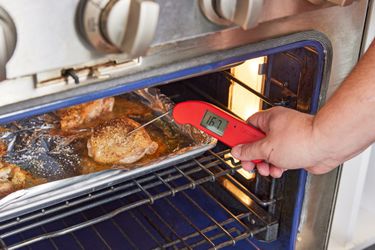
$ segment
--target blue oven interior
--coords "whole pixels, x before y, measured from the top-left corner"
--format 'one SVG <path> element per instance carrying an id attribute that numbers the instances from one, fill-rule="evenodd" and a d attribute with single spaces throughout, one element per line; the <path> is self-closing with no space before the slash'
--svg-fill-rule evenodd
<path id="1" fill-rule="evenodd" d="M 0 223 L 0 247 L 13 249 L 186 249 L 226 248 L 231 249 L 294 249 L 302 206 L 307 173 L 303 171 L 287 171 L 281 179 L 274 179 L 257 175 L 251 180 L 246 179 L 235 170 L 242 168 L 228 154 L 230 150 L 219 143 L 214 149 L 195 159 L 170 167 L 150 173 L 59 203 Z M 264 100 L 262 106 L 265 110 L 273 105 L 281 105 L 309 113 L 317 112 L 325 66 L 326 57 L 324 45 L 316 41 L 299 41 L 294 43 L 272 48 L 268 50 L 225 59 L 210 64 L 192 68 L 108 90 L 92 95 L 65 100 L 33 111 L 27 115 L 38 114 L 92 99 L 118 94 L 157 84 L 162 91 L 176 102 L 191 99 L 198 99 L 211 102 L 223 108 L 228 108 L 228 91 L 232 84 L 242 84 L 236 79 L 232 79 L 229 68 L 251 58 L 266 56 L 266 63 L 259 67 L 259 74 L 265 75 L 264 90 L 260 95 Z M 4 122 L 22 118 L 22 113 L 16 117 L 8 117 Z"/>

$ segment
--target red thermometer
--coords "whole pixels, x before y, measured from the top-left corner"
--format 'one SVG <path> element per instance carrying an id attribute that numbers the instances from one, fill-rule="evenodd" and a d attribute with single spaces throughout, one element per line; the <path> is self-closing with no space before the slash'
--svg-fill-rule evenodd
<path id="1" fill-rule="evenodd" d="M 197 128 L 214 137 L 223 143 L 231 147 L 241 144 L 252 143 L 265 137 L 265 134 L 261 131 L 228 113 L 214 105 L 201 101 L 186 101 L 177 104 L 174 108 L 172 114 L 175 121 L 180 124 L 189 124 Z M 253 163 L 259 163 L 263 160 L 254 160 Z"/>

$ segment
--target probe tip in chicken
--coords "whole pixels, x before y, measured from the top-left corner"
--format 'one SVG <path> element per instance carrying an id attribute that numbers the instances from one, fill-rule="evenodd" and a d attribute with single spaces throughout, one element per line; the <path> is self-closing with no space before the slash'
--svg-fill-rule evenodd
<path id="1" fill-rule="evenodd" d="M 155 153 L 158 147 L 158 144 L 152 140 L 150 136 L 144 128 L 142 128 L 129 134 L 128 133 L 141 125 L 132 119 L 126 118 L 118 118 L 103 123 L 94 129 L 94 131 L 87 144 L 88 152 L 89 156 L 93 158 L 96 162 L 110 164 L 129 164 L 138 161 L 146 155 L 150 155 Z"/>

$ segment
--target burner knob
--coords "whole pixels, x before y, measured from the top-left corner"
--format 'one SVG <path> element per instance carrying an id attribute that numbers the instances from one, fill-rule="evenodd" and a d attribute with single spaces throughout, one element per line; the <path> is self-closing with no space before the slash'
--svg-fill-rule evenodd
<path id="1" fill-rule="evenodd" d="M 153 1 L 149 0 L 87 0 L 82 3 L 81 18 L 81 28 L 86 38 L 91 45 L 99 51 L 107 53 L 125 53 L 132 57 L 137 57 L 146 54 L 147 50 L 152 42 L 156 30 L 159 13 L 159 5 Z"/>
<path id="2" fill-rule="evenodd" d="M 6 78 L 6 65 L 9 60 L 11 57 L 15 49 L 16 45 L 16 30 L 15 26 L 10 17 L 4 10 L 0 8 L 0 81 L 5 80 Z"/>
<path id="3" fill-rule="evenodd" d="M 202 11 L 205 15 L 210 21 L 220 25 L 231 25 L 236 24 L 240 26 L 246 30 L 251 28 L 257 25 L 262 10 L 263 4 L 263 0 L 200 0 L 200 6 Z"/>

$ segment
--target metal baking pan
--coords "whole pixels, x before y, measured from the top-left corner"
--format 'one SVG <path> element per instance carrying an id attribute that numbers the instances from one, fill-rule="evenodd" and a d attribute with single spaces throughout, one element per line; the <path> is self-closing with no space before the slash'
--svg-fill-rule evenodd
<path id="1" fill-rule="evenodd" d="M 47 183 L 26 189 L 16 191 L 8 195 L 0 200 L 0 221 L 4 221 L 63 201 L 69 199 L 125 181 L 135 177 L 155 171 L 191 159 L 200 155 L 211 148 L 215 147 L 217 140 L 202 132 L 188 125 L 181 126 L 174 123 L 171 116 L 166 116 L 163 121 L 191 138 L 193 142 L 191 145 L 185 147 L 158 158 L 133 164 L 130 166 L 115 166 L 111 169 L 70 177 L 63 179 L 50 181 Z M 139 90 L 127 95 L 132 95 L 131 98 L 138 98 L 144 104 L 151 108 L 156 115 L 172 109 L 173 105 L 169 98 L 162 94 L 156 88 L 148 88 L 150 89 Z M 36 126 L 42 126 L 49 129 L 50 125 L 46 125 L 46 120 L 44 115 L 42 123 L 30 119 L 30 122 L 21 121 L 24 126 L 17 126 L 18 131 L 27 131 Z M 44 131 L 44 129 L 39 129 L 39 131 Z"/>

